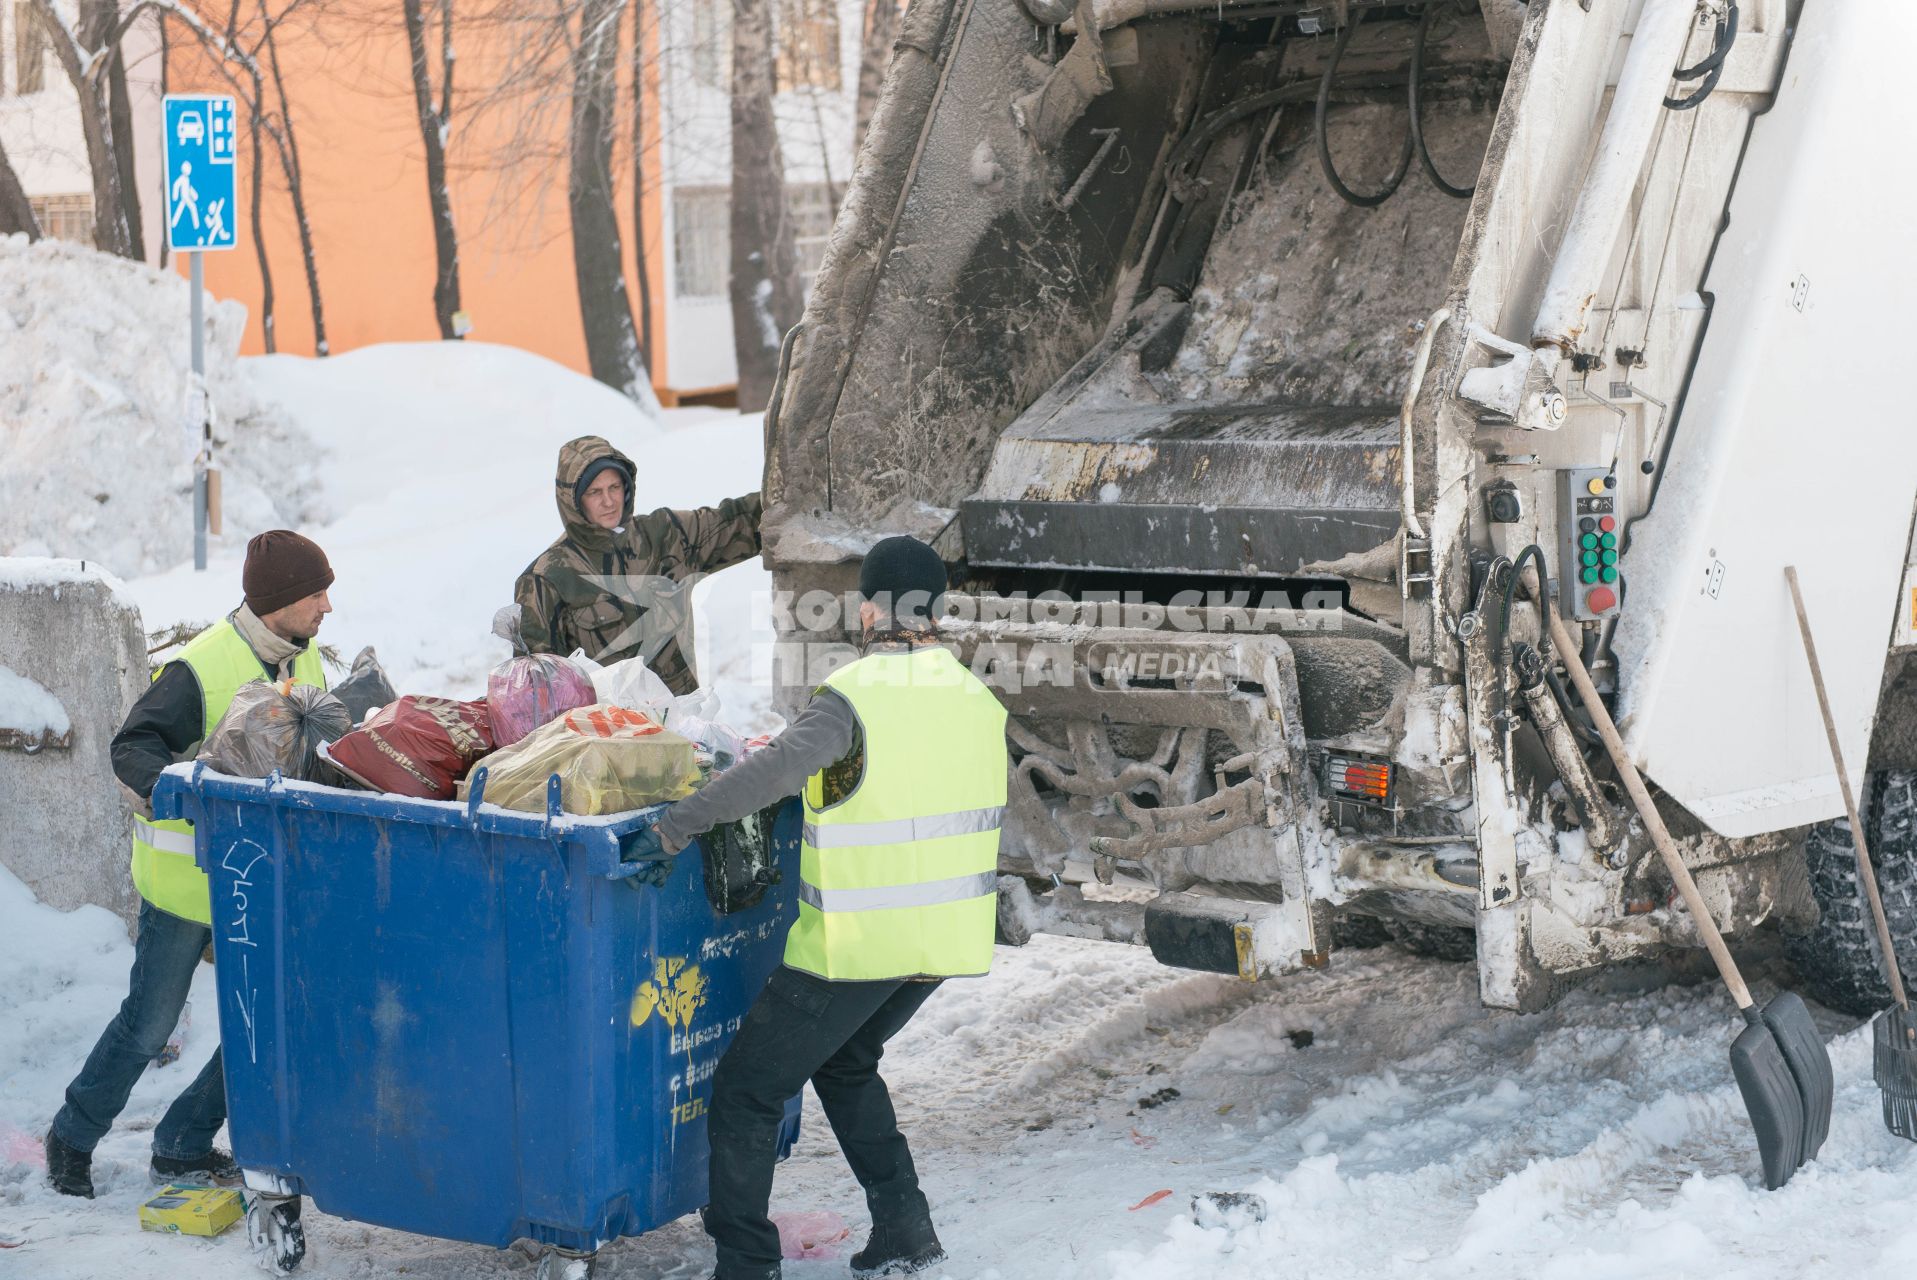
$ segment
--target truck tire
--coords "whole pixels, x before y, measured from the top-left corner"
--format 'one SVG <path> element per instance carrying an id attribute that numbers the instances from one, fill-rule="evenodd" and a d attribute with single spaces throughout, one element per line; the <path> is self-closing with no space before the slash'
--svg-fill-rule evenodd
<path id="1" fill-rule="evenodd" d="M 1806 834 L 1805 851 L 1810 885 L 1820 910 L 1819 924 L 1809 932 L 1785 936 L 1786 953 L 1807 991 L 1826 1007 L 1855 1016 L 1866 1016 L 1891 1005 L 1890 988 L 1881 968 L 1874 921 L 1860 883 L 1848 818 L 1839 818 L 1813 826 Z M 1906 981 L 1917 975 L 1917 772 L 1885 771 L 1868 779 L 1861 814 L 1894 946 Z"/>
<path id="2" fill-rule="evenodd" d="M 1392 918 L 1384 921 L 1385 929 L 1399 948 L 1419 957 L 1457 962 L 1471 962 L 1476 960 L 1475 930 L 1459 926 L 1437 925 Z"/>

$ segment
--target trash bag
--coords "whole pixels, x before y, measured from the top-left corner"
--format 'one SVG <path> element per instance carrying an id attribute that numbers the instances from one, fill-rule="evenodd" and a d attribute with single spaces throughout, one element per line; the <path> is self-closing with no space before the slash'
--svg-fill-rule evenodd
<path id="1" fill-rule="evenodd" d="M 456 781 L 464 776 L 473 763 L 494 749 L 486 701 L 462 701 L 433 697 L 405 696 L 390 704 L 328 748 L 327 759 L 355 781 L 371 789 L 427 799 L 445 800 L 453 798 Z"/>
<path id="2" fill-rule="evenodd" d="M 491 634 L 508 642 L 514 656 L 525 656 L 530 652 L 523 637 L 523 607 L 515 603 L 500 607 L 494 614 Z"/>
<path id="3" fill-rule="evenodd" d="M 704 885 L 709 902 L 721 916 L 755 908 L 770 887 L 782 881 L 781 871 L 774 865 L 775 848 L 773 833 L 782 800 L 734 822 L 721 823 L 697 839 L 703 857 Z"/>
<path id="4" fill-rule="evenodd" d="M 590 675 L 570 660 L 549 654 L 512 658 L 493 669 L 488 678 L 486 698 L 495 748 L 510 746 L 564 712 L 598 702 Z"/>
<path id="5" fill-rule="evenodd" d="M 603 666 L 586 660 L 582 663 L 589 672 L 596 694 L 596 702 L 644 712 L 661 722 L 677 700 L 664 682 L 640 658 L 631 658 Z M 585 655 L 576 652 L 572 659 L 579 662 Z"/>
<path id="6" fill-rule="evenodd" d="M 618 813 L 690 795 L 700 778 L 693 743 L 643 713 L 614 705 L 597 704 L 568 712 L 480 762 L 488 775 L 482 799 L 507 808 L 534 813 L 545 812 L 548 778 L 556 773 L 561 779 L 563 811 L 584 816 Z M 459 787 L 460 799 L 470 797 L 470 780 Z"/>
<path id="7" fill-rule="evenodd" d="M 679 705 L 675 705 L 665 716 L 665 727 L 691 740 L 711 757 L 713 773 L 718 773 L 730 768 L 745 754 L 745 740 L 728 726 L 698 716 L 683 713 Z"/>
<path id="8" fill-rule="evenodd" d="M 266 778 L 276 770 L 287 779 L 314 780 L 320 746 L 341 737 L 353 727 L 347 708 L 333 695 L 317 687 L 285 681 L 273 685 L 262 680 L 246 684 L 236 692 L 224 715 L 202 746 L 196 758 L 221 773 L 248 778 Z"/>
<path id="9" fill-rule="evenodd" d="M 355 725 L 359 724 L 369 713 L 392 702 L 397 695 L 372 646 L 362 649 L 354 659 L 348 675 L 330 690 L 347 709 Z"/>

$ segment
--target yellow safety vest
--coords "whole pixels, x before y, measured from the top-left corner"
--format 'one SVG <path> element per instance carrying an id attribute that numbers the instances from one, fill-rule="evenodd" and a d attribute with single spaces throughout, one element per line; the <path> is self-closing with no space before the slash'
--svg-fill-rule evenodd
<path id="1" fill-rule="evenodd" d="M 834 673 L 825 683 L 851 704 L 863 731 L 863 770 L 849 796 L 827 805 L 823 773 L 812 776 L 806 788 L 797 918 L 787 938 L 785 964 L 830 980 L 873 980 L 984 974 L 990 967 L 994 938 L 999 833 L 1007 791 L 1006 711 L 992 692 L 941 646 L 867 656 Z"/>
<path id="2" fill-rule="evenodd" d="M 134 885 L 144 900 L 173 915 L 202 924 L 211 924 L 209 880 L 196 864 L 192 823 L 185 820 L 152 820 L 135 813 L 130 867 Z M 241 686 L 266 678 L 261 662 L 229 620 L 223 620 L 191 640 L 174 660 L 186 664 L 198 679 L 203 701 L 202 743 L 210 736 Z M 325 689 L 326 681 L 317 646 L 310 645 L 293 660 L 293 682 Z"/>

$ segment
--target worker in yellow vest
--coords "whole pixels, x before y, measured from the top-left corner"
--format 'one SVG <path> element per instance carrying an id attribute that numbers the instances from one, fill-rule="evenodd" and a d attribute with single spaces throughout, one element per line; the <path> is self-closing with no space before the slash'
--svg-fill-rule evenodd
<path id="1" fill-rule="evenodd" d="M 110 745 L 115 774 L 142 802 L 133 824 L 132 878 L 143 900 L 127 997 L 70 1086 L 45 1140 L 49 1180 L 63 1194 L 92 1198 L 91 1153 L 124 1107 L 134 1083 L 162 1048 L 180 1016 L 196 968 L 211 937 L 209 880 L 196 864 L 191 823 L 153 820 L 145 807 L 160 773 L 171 763 L 192 759 L 242 685 L 266 678 L 326 687 L 319 654 L 312 641 L 331 606 L 327 592 L 335 578 L 323 550 L 297 533 L 276 529 L 250 540 L 243 570 L 244 603 L 194 639 L 157 672 Z M 237 1183 L 240 1173 L 230 1154 L 212 1145 L 226 1115 L 221 1053 L 218 1049 L 154 1129 L 150 1174 L 155 1181 Z"/>
<path id="2" fill-rule="evenodd" d="M 805 799 L 797 917 L 788 934 L 783 966 L 773 973 L 717 1067 L 709 1116 L 710 1176 L 705 1225 L 717 1248 L 716 1280 L 777 1280 L 781 1272 L 779 1234 L 768 1217 L 777 1135 L 786 1102 L 810 1080 L 849 1164 L 865 1191 L 873 1223 L 868 1243 L 850 1260 L 854 1276 L 905 1275 L 946 1259 L 878 1066 L 885 1043 L 904 1027 L 945 978 L 985 974 L 993 954 L 999 831 L 1007 787 L 1006 713 L 995 695 L 939 643 L 934 619 L 947 584 L 945 566 L 931 547 L 908 537 L 880 541 L 864 559 L 860 583 L 864 655 L 831 676 L 782 735 L 662 815 L 657 827 L 664 848 L 674 852 L 718 823 L 738 819 L 793 793 Z"/>

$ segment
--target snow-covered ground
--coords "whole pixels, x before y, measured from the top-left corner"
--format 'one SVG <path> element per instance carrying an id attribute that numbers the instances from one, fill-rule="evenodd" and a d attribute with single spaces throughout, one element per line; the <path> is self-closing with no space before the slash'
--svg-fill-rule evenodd
<path id="1" fill-rule="evenodd" d="M 1868 1031 L 1827 1016 L 1838 1080 L 1836 1119 L 1824 1155 L 1779 1192 L 1765 1193 L 1725 1053 L 1738 1021 L 1715 984 L 1679 985 L 1648 965 L 1574 993 L 1550 1013 L 1525 1017 L 1481 1009 L 1471 968 L 1379 951 L 1340 952 L 1329 971 L 1252 985 L 1159 968 L 1142 949 L 1043 937 L 1022 950 L 1001 949 L 989 978 L 948 983 L 891 1047 L 885 1068 L 952 1260 L 938 1273 L 953 1280 L 1185 1280 L 1396 1276 L 1542 1280 L 1818 1277 L 1905 1280 L 1917 1255 L 1917 1148 L 1885 1133 L 1870 1075 Z M 0 871 L 0 1077 L 0 1228 L 26 1240 L 0 1256 L 0 1275 L 55 1280 L 170 1274 L 217 1280 L 258 1275 L 237 1233 L 210 1243 L 138 1232 L 151 1125 L 212 1049 L 213 970 L 202 968 L 184 1059 L 144 1075 L 125 1116 L 95 1156 L 99 1201 L 61 1199 L 40 1183 L 36 1145 L 64 1085 L 122 994 L 129 953 L 117 920 L 96 907 L 62 916 Z M 531 1275 L 524 1257 L 309 1215 L 308 1276 L 358 1280 L 460 1280 Z M 863 1202 L 815 1106 L 808 1104 L 801 1146 L 777 1176 L 775 1211 L 839 1216 L 854 1232 L 823 1257 L 786 1263 L 791 1280 L 834 1280 L 864 1231 Z M 614 1280 L 694 1280 L 708 1274 L 710 1249 L 693 1218 L 604 1250 L 601 1274 Z M 1213 1191 L 1252 1191 L 1268 1206 L 1263 1223 L 1241 1210 L 1196 1224 L 1191 1197 Z"/>

